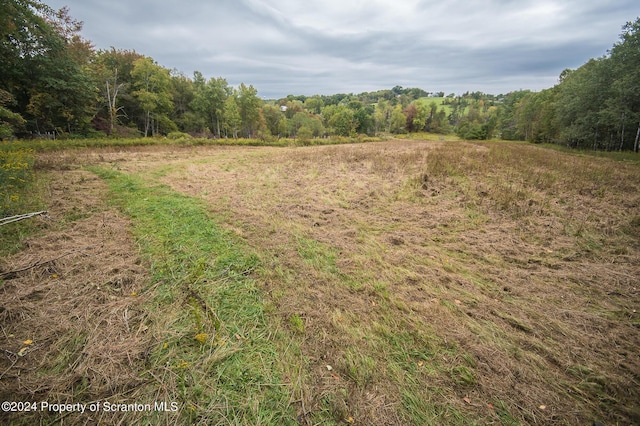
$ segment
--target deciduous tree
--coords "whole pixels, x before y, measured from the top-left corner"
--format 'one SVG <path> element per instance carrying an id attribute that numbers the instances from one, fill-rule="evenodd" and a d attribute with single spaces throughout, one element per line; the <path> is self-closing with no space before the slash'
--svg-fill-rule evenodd
<path id="1" fill-rule="evenodd" d="M 0 89 L 10 94 L 14 101 L 9 107 L 11 112 L 16 113 L 27 119 L 27 127 L 37 132 L 46 131 L 72 131 L 85 130 L 93 114 L 96 91 L 87 67 L 92 51 L 90 44 L 78 36 L 83 23 L 71 19 L 64 8 L 56 12 L 41 2 L 34 0 L 5 0 L 0 3 Z"/>
<path id="2" fill-rule="evenodd" d="M 242 123 L 242 120 L 239 109 L 237 104 L 235 95 L 233 95 L 228 97 L 225 101 L 224 109 L 223 113 L 224 121 L 224 126 L 227 137 L 230 132 L 232 138 L 238 138 L 238 132 Z"/>
<path id="3" fill-rule="evenodd" d="M 92 72 L 97 85 L 100 89 L 102 99 L 98 113 L 98 118 L 93 122 L 96 126 L 110 135 L 119 135 L 125 128 L 120 125 L 131 125 L 136 126 L 136 123 L 131 121 L 143 113 L 136 99 L 132 94 L 133 79 L 131 74 L 133 70 L 135 61 L 144 57 L 134 51 L 111 49 L 97 51 L 92 61 Z"/>
<path id="4" fill-rule="evenodd" d="M 245 137 L 253 137 L 256 131 L 260 129 L 262 122 L 261 110 L 262 100 L 257 95 L 257 90 L 251 85 L 247 86 L 243 83 L 240 84 L 237 96 L 237 103 L 242 123 L 242 129 Z"/>
<path id="5" fill-rule="evenodd" d="M 145 57 L 135 61 L 133 70 L 131 74 L 133 79 L 134 90 L 133 94 L 139 102 L 143 112 L 142 123 L 143 121 L 144 137 L 148 136 L 150 132 L 154 135 L 158 134 L 160 130 L 160 124 L 171 125 L 168 119 L 168 115 L 171 111 L 173 107 L 172 97 L 170 90 L 170 75 L 168 70 L 158 65 L 150 58 Z M 164 129 L 169 131 L 174 129 Z"/>
<path id="6" fill-rule="evenodd" d="M 212 78 L 206 81 L 200 72 L 196 71 L 194 74 L 194 83 L 195 97 L 190 105 L 197 114 L 207 123 L 207 127 L 219 137 L 221 136 L 221 124 L 223 120 L 223 115 L 226 98 L 231 94 L 232 90 L 225 78 Z"/>

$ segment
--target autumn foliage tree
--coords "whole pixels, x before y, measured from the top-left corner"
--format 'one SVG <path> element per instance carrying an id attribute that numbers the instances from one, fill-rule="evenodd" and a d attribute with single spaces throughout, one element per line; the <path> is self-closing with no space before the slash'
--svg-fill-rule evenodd
<path id="1" fill-rule="evenodd" d="M 39 133 L 54 131 L 63 132 L 87 132 L 94 111 L 91 107 L 97 95 L 88 67 L 91 54 L 91 45 L 80 37 L 81 22 L 75 21 L 68 15 L 67 9 L 55 11 L 39 1 L 31 0 L 5 0 L 0 3 L 0 88 L 5 94 L 4 107 L 23 118 L 5 121 L 5 132 L 9 125 L 13 131 L 20 131 L 24 119 L 26 129 Z"/>
<path id="2" fill-rule="evenodd" d="M 569 145 L 573 147 L 614 150 L 640 150 L 640 18 L 623 26 L 620 38 L 606 55 L 589 61 L 577 69 L 564 71 L 554 87 L 536 92 L 523 90 L 496 96 L 477 91 L 444 97 L 444 92 L 429 93 L 419 88 L 407 88 L 397 85 L 392 88 L 370 92 L 326 95 L 290 95 L 278 100 L 264 102 L 253 85 L 242 83 L 233 88 L 223 77 L 207 78 L 197 70 L 191 79 L 180 72 L 172 72 L 152 59 L 134 51 L 115 49 L 95 51 L 92 45 L 80 35 L 82 23 L 71 18 L 67 7 L 55 11 L 39 0 L 0 0 L 0 138 L 5 139 L 21 136 L 58 135 L 160 136 L 177 130 L 199 136 L 262 138 L 303 136 L 308 139 L 329 134 L 347 137 L 411 132 L 456 133 L 462 139 L 504 138 Z"/>

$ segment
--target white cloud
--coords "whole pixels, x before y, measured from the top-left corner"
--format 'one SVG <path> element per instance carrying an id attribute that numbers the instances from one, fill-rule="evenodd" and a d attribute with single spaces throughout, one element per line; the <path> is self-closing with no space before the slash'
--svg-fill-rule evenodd
<path id="1" fill-rule="evenodd" d="M 99 48 L 133 49 L 154 59 L 167 68 L 175 68 L 189 74 L 198 69 L 207 77 L 222 76 L 234 85 L 243 82 L 254 85 L 263 96 L 278 97 L 292 93 L 303 94 L 346 92 L 391 88 L 397 84 L 458 93 L 468 90 L 502 93 L 520 88 L 539 89 L 552 86 L 563 69 L 580 65 L 592 57 L 602 56 L 616 41 L 622 25 L 640 15 L 640 7 L 633 0 L 474 0 L 311 0 L 304 2 L 297 0 L 170 0 L 159 3 L 153 0 L 48 0 L 54 9 L 68 4 L 72 16 L 85 22 L 83 33 Z"/>

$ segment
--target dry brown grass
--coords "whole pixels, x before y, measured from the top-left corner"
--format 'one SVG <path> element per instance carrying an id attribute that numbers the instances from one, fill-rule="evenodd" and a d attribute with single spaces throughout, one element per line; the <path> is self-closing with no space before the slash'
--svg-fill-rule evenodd
<path id="1" fill-rule="evenodd" d="M 147 281 L 147 269 L 138 256 L 128 231 L 129 221 L 113 209 L 105 205 L 105 185 L 89 172 L 76 171 L 52 175 L 49 188 L 51 218 L 40 233 L 25 241 L 25 249 L 19 253 L 2 260 L 0 267 L 4 274 L 4 284 L 0 289 L 2 296 L 0 319 L 2 325 L 0 371 L 0 400 L 7 401 L 66 403 L 107 399 L 128 394 L 143 382 L 141 374 L 149 344 L 145 331 L 144 297 L 138 294 Z M 40 422 L 84 422 L 88 420 L 76 414 L 58 415 L 41 413 Z M 2 413 L 3 418 L 15 422 L 32 422 L 19 413 Z"/>
<path id="2" fill-rule="evenodd" d="M 555 152 L 529 145 L 490 143 L 392 141 L 359 145 L 295 148 L 172 147 L 92 150 L 73 155 L 51 153 L 38 159 L 42 168 L 71 168 L 97 162 L 163 182 L 182 192 L 206 200 L 211 211 L 260 255 L 263 266 L 256 277 L 281 324 L 288 325 L 291 340 L 300 343 L 300 360 L 285 379 L 295 395 L 300 424 L 332 423 L 381 424 L 591 424 L 640 423 L 639 294 L 640 260 L 640 168 L 625 163 Z M 139 390 L 139 369 L 148 345 L 141 327 L 145 320 L 139 298 L 126 296 L 145 284 L 145 274 L 126 232 L 126 220 L 101 203 L 100 185 L 81 171 L 71 181 L 57 180 L 58 190 L 79 191 L 90 196 L 64 202 L 59 207 L 79 220 L 31 242 L 26 251 L 2 262 L 2 271 L 79 249 L 45 267 L 6 280 L 3 291 L 5 346 L 13 354 L 25 338 L 33 339 L 36 346 L 14 365 L 10 354 L 4 358 L 2 385 L 23 395 L 62 395 L 80 384 L 99 397 Z M 46 371 L 47 358 L 58 352 L 69 354 L 69 369 L 50 373 L 54 384 L 45 390 L 35 387 L 33 367 Z M 82 330 L 80 343 L 64 339 L 70 327 Z M 62 309 L 45 304 L 55 294 Z M 108 329 L 108 339 L 95 333 Z"/>
<path id="3" fill-rule="evenodd" d="M 433 392 L 424 394 L 436 406 L 449 406 L 474 418 L 539 423 L 583 424 L 597 419 L 622 422 L 637 421 L 638 343 L 638 228 L 633 222 L 640 200 L 638 167 L 610 161 L 557 153 L 527 145 L 393 142 L 353 146 L 217 152 L 210 158 L 178 167 L 163 180 L 181 191 L 207 199 L 214 211 L 229 217 L 228 225 L 271 259 L 264 283 L 284 318 L 295 316 L 304 319 L 305 349 L 311 375 L 307 384 L 307 407 L 322 409 L 327 399 L 339 416 L 350 414 L 364 423 L 386 418 L 391 423 L 416 419 L 400 408 L 406 381 L 386 359 L 389 336 L 408 330 L 415 351 L 427 343 L 436 347 L 435 372 L 413 379 Z M 370 362 L 366 359 L 347 361 L 354 349 L 373 358 L 373 374 L 349 374 L 349 364 Z M 333 380 L 325 365 L 336 365 L 347 381 Z"/>

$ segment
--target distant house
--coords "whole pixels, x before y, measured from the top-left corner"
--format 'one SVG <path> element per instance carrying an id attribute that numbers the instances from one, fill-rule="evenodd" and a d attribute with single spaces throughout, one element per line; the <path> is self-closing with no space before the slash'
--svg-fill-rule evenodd
<path id="1" fill-rule="evenodd" d="M 287 111 L 288 107 L 285 105 L 281 105 L 280 108 L 281 112 L 283 112 L 283 113 Z"/>

